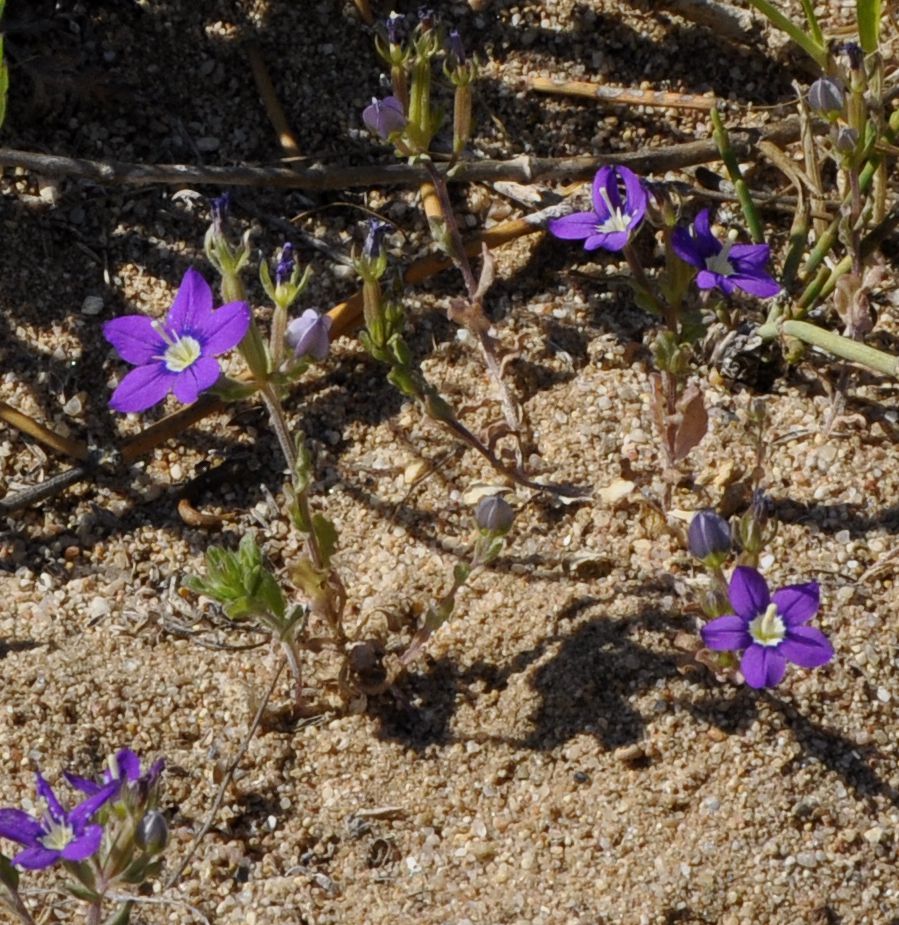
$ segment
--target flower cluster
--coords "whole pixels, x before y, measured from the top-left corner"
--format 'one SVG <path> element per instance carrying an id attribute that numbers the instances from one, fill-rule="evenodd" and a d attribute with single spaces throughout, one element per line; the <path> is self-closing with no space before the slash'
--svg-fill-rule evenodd
<path id="1" fill-rule="evenodd" d="M 86 798 L 70 810 L 66 810 L 48 782 L 39 772 L 36 776 L 36 792 L 47 808 L 40 818 L 15 808 L 0 808 L 0 837 L 21 845 L 23 849 L 12 858 L 13 863 L 24 869 L 44 869 L 59 861 L 76 863 L 88 860 L 98 853 L 104 838 L 104 824 L 113 819 L 131 819 L 137 827 L 154 809 L 158 780 L 165 764 L 160 760 L 156 762 L 142 776 L 140 759 L 134 752 L 124 749 L 117 753 L 99 782 L 67 773 L 65 777 L 71 786 L 85 794 Z M 118 833 L 106 832 L 110 844 L 121 848 Z"/>
<path id="2" fill-rule="evenodd" d="M 628 168 L 621 166 L 603 166 L 595 175 L 592 187 L 592 210 L 574 213 L 549 221 L 548 230 L 556 237 L 567 240 L 583 240 L 585 250 L 603 249 L 613 252 L 622 251 L 637 233 L 647 213 L 649 194 L 643 180 Z M 702 290 L 716 288 L 729 297 L 738 289 L 760 298 L 768 298 L 778 294 L 782 289 L 765 270 L 771 252 L 766 244 L 737 244 L 730 240 L 720 241 L 711 233 L 709 210 L 702 210 L 694 220 L 692 233 L 683 227 L 674 228 L 671 238 L 672 248 L 679 259 L 697 269 L 696 284 Z"/>

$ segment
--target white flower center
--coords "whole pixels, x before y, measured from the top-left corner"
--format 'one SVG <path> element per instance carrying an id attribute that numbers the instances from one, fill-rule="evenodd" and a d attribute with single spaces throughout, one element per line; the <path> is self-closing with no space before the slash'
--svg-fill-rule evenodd
<path id="1" fill-rule="evenodd" d="M 199 342 L 188 334 L 171 343 L 163 357 L 167 369 L 172 372 L 180 372 L 192 365 L 201 355 L 202 351 Z"/>
<path id="2" fill-rule="evenodd" d="M 726 277 L 733 275 L 736 272 L 729 259 L 729 254 L 732 244 L 730 241 L 724 241 L 721 251 L 713 256 L 706 258 L 706 268 L 711 272 Z"/>
<path id="3" fill-rule="evenodd" d="M 776 647 L 781 643 L 786 634 L 786 627 L 782 617 L 778 614 L 776 605 L 771 603 L 764 613 L 757 616 L 749 624 L 748 631 L 754 642 L 759 645 L 769 647 Z"/>
<path id="4" fill-rule="evenodd" d="M 48 815 L 44 820 L 44 825 L 47 830 L 45 835 L 39 837 L 38 840 L 44 847 L 50 850 L 61 851 L 69 845 L 74 840 L 74 832 L 71 826 L 67 823 L 54 820 Z"/>
<path id="5" fill-rule="evenodd" d="M 630 218 L 627 214 L 623 213 L 621 208 L 616 208 L 611 205 L 607 189 L 602 189 L 600 194 L 609 211 L 609 217 L 595 226 L 598 233 L 609 233 L 627 231 L 629 226 Z"/>

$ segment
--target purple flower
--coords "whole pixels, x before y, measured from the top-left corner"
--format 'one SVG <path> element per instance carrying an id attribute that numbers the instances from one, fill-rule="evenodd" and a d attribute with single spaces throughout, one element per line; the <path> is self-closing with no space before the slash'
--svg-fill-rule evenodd
<path id="1" fill-rule="evenodd" d="M 382 100 L 373 97 L 371 105 L 365 108 L 362 115 L 363 122 L 369 130 L 386 141 L 395 132 L 401 131 L 405 128 L 407 121 L 401 101 L 396 96 L 389 96 Z"/>
<path id="2" fill-rule="evenodd" d="M 558 238 L 569 240 L 585 239 L 584 248 L 589 251 L 601 248 L 611 251 L 621 251 L 643 219 L 647 208 L 647 192 L 640 178 L 628 168 L 606 166 L 599 169 L 594 179 L 592 193 L 593 211 L 576 213 L 552 220 L 548 224 L 549 231 Z M 624 199 L 620 193 L 623 184 Z"/>
<path id="3" fill-rule="evenodd" d="M 729 587 L 730 602 L 735 612 L 713 620 L 702 628 L 701 635 L 705 645 L 712 650 L 743 650 L 741 669 L 748 685 L 754 688 L 773 687 L 783 678 L 788 660 L 805 668 L 818 667 L 830 661 L 834 654 L 833 648 L 822 631 L 805 625 L 819 609 L 819 588 L 815 582 L 785 587 L 771 594 L 763 576 L 753 568 L 739 567 L 734 570 Z"/>
<path id="4" fill-rule="evenodd" d="M 329 334 L 332 322 L 331 318 L 328 314 L 321 315 L 314 309 L 307 309 L 300 317 L 291 321 L 287 327 L 286 338 L 288 343 L 293 349 L 297 357 L 311 356 L 318 360 L 324 359 L 328 352 L 330 343 L 330 338 Z"/>
<path id="5" fill-rule="evenodd" d="M 163 400 L 172 391 L 178 400 L 186 404 L 196 401 L 199 393 L 215 384 L 221 372 L 215 357 L 231 349 L 243 339 L 250 325 L 250 309 L 246 302 L 233 302 L 213 311 L 213 293 L 203 277 L 191 267 L 185 274 L 171 308 L 163 323 L 138 314 L 113 319 L 104 325 L 103 334 L 125 361 L 137 365 L 122 380 L 109 403 L 111 408 L 122 413 L 143 411 Z"/>
<path id="6" fill-rule="evenodd" d="M 101 783 L 96 782 L 67 772 L 63 773 L 71 786 L 89 796 L 95 795 L 111 783 L 116 782 L 120 785 L 124 784 L 133 784 L 136 788 L 145 792 L 153 786 L 164 768 L 164 761 L 160 759 L 153 763 L 144 775 L 141 775 L 141 760 L 131 749 L 121 749 L 110 762 L 110 766 L 104 770 Z"/>
<path id="7" fill-rule="evenodd" d="M 404 42 L 408 32 L 408 24 L 407 17 L 403 14 L 391 12 L 386 19 L 386 29 L 388 41 L 391 45 L 399 45 Z"/>
<path id="8" fill-rule="evenodd" d="M 448 55 L 454 59 L 454 64 L 460 66 L 466 63 L 466 55 L 464 45 L 462 41 L 460 33 L 457 29 L 451 29 L 448 34 L 446 44 L 446 50 Z"/>
<path id="9" fill-rule="evenodd" d="M 713 567 L 718 567 L 726 558 L 731 548 L 731 531 L 728 522 L 711 509 L 701 509 L 693 516 L 688 529 L 688 544 L 690 552 L 697 558 L 704 561 L 709 559 L 709 564 Z"/>
<path id="10" fill-rule="evenodd" d="M 14 863 L 25 869 L 40 869 L 48 867 L 60 859 L 75 862 L 84 861 L 98 851 L 102 840 L 103 830 L 100 825 L 88 824 L 91 817 L 119 790 L 119 781 L 108 783 L 69 812 L 64 810 L 47 781 L 37 773 L 37 794 L 47 803 L 47 810 L 41 821 L 19 809 L 0 809 L 0 836 L 23 845 L 25 849 L 12 858 Z"/>
<path id="11" fill-rule="evenodd" d="M 699 289 L 709 289 L 717 287 L 729 297 L 737 288 L 760 298 L 767 298 L 778 294 L 782 289 L 765 270 L 771 249 L 767 245 L 735 244 L 730 241 L 720 242 L 711 234 L 708 209 L 704 209 L 698 214 L 693 224 L 693 235 L 681 227 L 675 229 L 672 236 L 672 243 L 675 253 L 685 262 L 699 268 L 696 280 Z"/>

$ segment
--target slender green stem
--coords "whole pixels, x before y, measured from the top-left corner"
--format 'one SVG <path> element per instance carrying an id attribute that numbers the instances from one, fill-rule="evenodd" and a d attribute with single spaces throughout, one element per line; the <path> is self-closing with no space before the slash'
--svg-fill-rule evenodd
<path id="1" fill-rule="evenodd" d="M 737 196 L 753 242 L 757 244 L 762 243 L 764 239 L 763 225 L 748 187 L 744 179 L 736 156 L 730 144 L 729 136 L 717 109 L 713 108 L 710 113 L 713 126 L 713 135 L 731 180 L 734 185 Z"/>
<path id="2" fill-rule="evenodd" d="M 815 41 L 814 37 L 806 34 L 803 29 L 787 17 L 772 3 L 767 0 L 749 0 L 750 4 L 767 17 L 772 24 L 787 34 L 790 39 L 810 56 L 822 70 L 827 70 L 829 56 L 826 48 L 822 42 Z"/>

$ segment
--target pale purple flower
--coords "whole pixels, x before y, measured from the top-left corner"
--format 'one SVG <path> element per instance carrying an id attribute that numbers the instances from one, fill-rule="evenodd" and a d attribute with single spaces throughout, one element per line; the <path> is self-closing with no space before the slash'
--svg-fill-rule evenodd
<path id="1" fill-rule="evenodd" d="M 386 141 L 392 133 L 401 131 L 405 128 L 407 121 L 401 101 L 396 96 L 389 96 L 381 100 L 373 97 L 370 105 L 364 109 L 362 116 L 363 122 L 369 130 Z"/>
<path id="2" fill-rule="evenodd" d="M 184 404 L 195 402 L 199 393 L 215 384 L 221 373 L 219 362 L 214 358 L 239 344 L 250 326 L 250 310 L 247 302 L 232 302 L 213 311 L 213 292 L 200 273 L 191 268 L 185 274 L 170 310 L 163 322 L 141 315 L 132 315 L 113 319 L 104 325 L 103 334 L 124 360 L 137 366 L 122 379 L 109 404 L 114 410 L 125 413 L 143 411 L 163 400 L 170 391 Z"/>
<path id="3" fill-rule="evenodd" d="M 639 176 L 624 166 L 603 166 L 595 176 L 592 189 L 593 211 L 575 213 L 548 222 L 548 230 L 556 237 L 568 240 L 585 240 L 584 248 L 589 251 L 601 248 L 611 251 L 622 251 L 642 221 L 646 212 L 648 199 L 647 192 Z"/>
<path id="4" fill-rule="evenodd" d="M 309 308 L 300 317 L 290 322 L 287 327 L 286 339 L 297 357 L 311 356 L 318 360 L 324 359 L 328 352 L 330 343 L 330 331 L 332 320 L 330 316 Z"/>
<path id="5" fill-rule="evenodd" d="M 103 786 L 69 812 L 62 807 L 47 781 L 37 773 L 37 794 L 47 803 L 47 811 L 40 820 L 19 809 L 0 809 L 0 837 L 16 842 L 25 848 L 12 859 L 17 866 L 27 869 L 42 869 L 50 866 L 58 860 L 77 862 L 83 861 L 95 854 L 101 845 L 103 830 L 100 825 L 88 823 L 94 814 L 119 790 L 120 782 L 116 780 Z"/>
<path id="6" fill-rule="evenodd" d="M 724 561 L 731 549 L 731 531 L 728 522 L 711 509 L 701 509 L 693 516 L 688 529 L 688 547 L 693 556 L 701 560 L 709 560 L 710 565 L 719 566 Z"/>
<path id="7" fill-rule="evenodd" d="M 391 224 L 372 217 L 368 223 L 368 228 L 365 240 L 363 246 L 363 256 L 370 259 L 376 259 L 380 257 L 383 244 L 383 239 L 390 228 L 392 228 Z"/>
<path id="8" fill-rule="evenodd" d="M 729 587 L 730 602 L 735 612 L 713 620 L 700 629 L 704 644 L 712 650 L 742 650 L 741 671 L 748 685 L 754 688 L 773 687 L 782 680 L 788 661 L 806 668 L 818 667 L 830 661 L 834 655 L 833 647 L 821 630 L 804 625 L 817 613 L 820 601 L 818 585 L 813 582 L 785 587 L 771 594 L 764 578 L 757 570 L 747 567 L 739 567 L 734 570 Z"/>
<path id="9" fill-rule="evenodd" d="M 767 298 L 777 295 L 782 289 L 766 270 L 770 252 L 769 246 L 764 244 L 735 244 L 729 240 L 722 243 L 715 238 L 710 229 L 709 210 L 704 209 L 696 217 L 693 224 L 693 236 L 683 227 L 675 228 L 672 237 L 672 246 L 679 259 L 698 268 L 696 283 L 700 289 L 718 288 L 728 296 L 738 289 L 760 298 Z"/>

